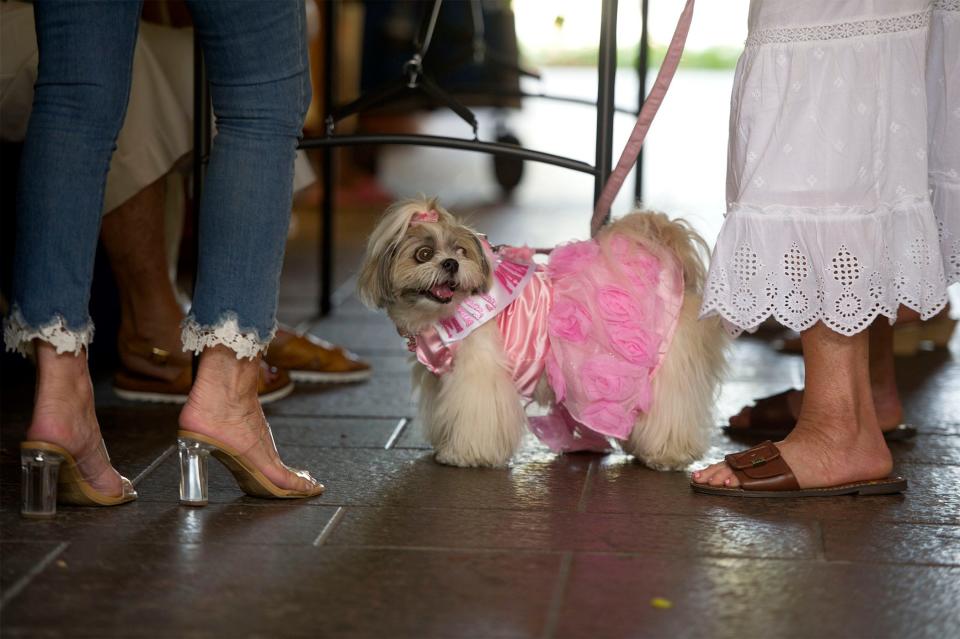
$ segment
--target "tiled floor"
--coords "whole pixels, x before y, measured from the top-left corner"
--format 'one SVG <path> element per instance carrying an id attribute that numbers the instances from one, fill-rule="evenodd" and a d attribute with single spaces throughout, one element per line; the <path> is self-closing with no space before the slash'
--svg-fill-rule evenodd
<path id="1" fill-rule="evenodd" d="M 358 350 L 377 367 L 372 381 L 353 387 L 306 386 L 266 409 L 285 460 L 312 469 L 329 487 L 323 497 L 296 503 L 245 498 L 222 467 L 212 463 L 210 505 L 201 509 L 179 506 L 173 441 L 177 409 L 129 404 L 111 395 L 108 378 L 97 382 L 99 413 L 108 447 L 121 472 L 135 479 L 140 499 L 112 509 L 63 508 L 52 522 L 20 519 L 17 445 L 29 415 L 31 369 L 4 358 L 0 452 L 0 632 L 6 637 L 578 637 L 954 637 L 960 631 L 960 337 L 950 352 L 924 352 L 900 363 L 909 419 L 921 429 L 915 441 L 892 445 L 898 471 L 910 478 L 910 492 L 900 496 L 782 501 L 725 499 L 692 494 L 685 474 L 650 471 L 620 454 L 555 456 L 531 440 L 509 469 L 455 469 L 435 464 L 417 427 L 403 344 L 387 320 L 349 298 L 349 277 L 375 212 L 343 209 L 338 220 L 338 282 L 344 283 L 335 315 L 312 326 L 315 333 Z M 751 399 L 801 382 L 800 359 L 776 354 L 762 341 L 742 338 L 733 346 L 731 372 L 718 403 L 718 421 Z M 532 205 L 522 193 L 509 206 L 471 207 L 476 225 L 497 238 L 524 233 L 532 244 L 582 232 L 583 220 Z M 301 214 L 289 248 L 280 316 L 295 323 L 308 316 L 314 304 L 312 218 Z M 723 436 L 717 428 L 708 459 L 744 447 Z"/>
<path id="2" fill-rule="evenodd" d="M 124 404 L 103 391 L 101 418 L 108 446 L 121 471 L 136 479 L 140 500 L 115 509 L 64 508 L 54 521 L 29 521 L 19 518 L 16 445 L 27 414 L 29 375 L 4 384 L 0 514 L 4 636 L 131 637 L 499 637 L 856 636 L 860 637 L 951 636 L 960 628 L 960 368 L 955 353 L 924 353 L 902 363 L 910 417 L 922 430 L 916 441 L 893 445 L 899 471 L 910 477 L 910 491 L 903 496 L 792 501 L 737 501 L 692 494 L 682 473 L 651 472 L 621 455 L 553 455 L 531 440 L 509 470 L 464 470 L 435 465 L 417 429 L 401 344 L 386 320 L 351 303 L 316 327 L 318 334 L 350 343 L 374 361 L 378 372 L 369 384 L 350 387 L 305 387 L 267 409 L 284 458 L 315 470 L 330 488 L 323 497 L 300 503 L 262 501 L 242 496 L 223 467 L 212 465 L 210 506 L 199 509 L 178 506 L 176 459 L 171 450 L 177 410 Z M 720 400 L 721 414 L 752 397 L 791 383 L 799 372 L 797 359 L 776 355 L 760 341 L 742 340 L 735 346 L 733 371 Z M 717 432 L 710 458 L 739 447 Z"/>

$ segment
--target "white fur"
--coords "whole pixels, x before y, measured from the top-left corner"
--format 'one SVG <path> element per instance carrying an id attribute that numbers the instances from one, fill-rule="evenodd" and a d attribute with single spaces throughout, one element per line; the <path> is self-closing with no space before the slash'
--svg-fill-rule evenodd
<path id="1" fill-rule="evenodd" d="M 663 259 L 674 260 L 682 267 L 685 285 L 684 301 L 670 348 L 652 382 L 651 410 L 639 417 L 623 448 L 656 470 L 681 469 L 705 453 L 718 386 L 725 367 L 726 336 L 717 320 L 697 321 L 704 280 L 706 244 L 687 224 L 650 211 L 630 214 L 603 229 L 596 237 L 602 248 L 613 235 L 625 235 Z M 438 462 L 459 466 L 504 466 L 518 449 L 527 419 L 512 380 L 496 322 L 488 322 L 466 337 L 459 345 L 451 371 L 438 378 L 417 362 L 414 366 L 414 381 L 420 392 L 420 416 Z M 418 210 L 437 209 L 442 224 L 458 229 L 456 219 L 429 199 L 402 201 L 389 209 L 371 238 L 360 282 L 360 297 L 372 306 L 385 307 L 400 329 L 414 333 L 437 319 L 433 308 L 400 303 L 393 294 L 390 264 L 384 261 L 408 230 L 411 216 Z M 543 375 L 534 394 L 538 403 L 550 405 L 554 396 Z"/>
<path id="2" fill-rule="evenodd" d="M 727 338 L 716 319 L 697 321 L 700 303 L 700 296 L 689 292 L 685 297 L 678 325 L 670 348 L 652 381 L 652 400 L 650 410 L 638 419 L 627 441 L 623 443 L 624 450 L 632 454 L 649 466 L 661 470 L 680 470 L 703 455 L 706 451 L 720 377 L 725 367 L 725 350 Z"/>
<path id="3" fill-rule="evenodd" d="M 488 322 L 462 341 L 457 353 L 453 370 L 438 378 L 418 363 L 415 378 L 420 388 L 420 415 L 427 437 L 435 449 L 437 462 L 456 466 L 502 466 L 507 464 L 519 445 L 526 425 L 526 419 L 521 400 L 506 366 L 502 342 L 496 322 Z"/>

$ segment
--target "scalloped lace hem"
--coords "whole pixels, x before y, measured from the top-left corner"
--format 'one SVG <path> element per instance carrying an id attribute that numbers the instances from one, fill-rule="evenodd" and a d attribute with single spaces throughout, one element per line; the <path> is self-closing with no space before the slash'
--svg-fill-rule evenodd
<path id="1" fill-rule="evenodd" d="M 772 319 L 786 328 L 798 333 L 812 328 L 816 323 L 821 322 L 835 332 L 848 336 L 858 333 L 861 329 L 852 329 L 828 314 L 809 315 L 803 322 L 796 322 L 795 317 L 772 310 L 766 315 L 758 318 L 755 323 L 749 326 L 742 326 L 738 323 L 743 321 L 736 310 L 731 310 L 723 304 L 713 302 L 701 308 L 699 319 L 705 319 L 716 316 L 720 317 L 723 328 L 730 336 L 735 338 L 744 332 L 753 333 L 767 320 Z M 868 326 L 881 316 L 887 317 L 891 325 L 895 323 L 899 306 L 905 306 L 917 312 L 924 321 L 935 316 L 946 307 L 949 298 L 945 297 L 936 305 L 921 311 L 921 305 L 904 298 L 895 308 L 879 307 L 875 308 L 873 313 L 863 317 L 864 325 Z"/>
<path id="2" fill-rule="evenodd" d="M 943 225 L 939 230 L 930 202 L 911 199 L 875 208 L 873 214 L 818 215 L 803 207 L 770 207 L 746 207 L 729 212 L 715 247 L 700 313 L 701 318 L 719 315 L 731 335 L 754 330 L 769 317 L 798 332 L 821 322 L 839 334 L 851 335 L 866 329 L 879 315 L 895 319 L 900 305 L 916 310 L 925 320 L 939 312 L 947 303 L 947 282 L 942 246 Z"/>
<path id="3" fill-rule="evenodd" d="M 199 325 L 193 316 L 187 317 L 182 324 L 182 334 L 183 350 L 197 354 L 201 353 L 206 348 L 219 345 L 225 346 L 235 352 L 238 359 L 253 359 L 266 351 L 277 330 L 276 324 L 271 330 L 266 339 L 261 339 L 256 330 L 245 331 L 240 327 L 236 314 L 228 313 L 215 325 Z"/>
<path id="4" fill-rule="evenodd" d="M 57 354 L 70 353 L 77 357 L 93 341 L 94 327 L 90 320 L 81 330 L 68 329 L 66 319 L 58 313 L 50 322 L 38 327 L 30 326 L 25 320 L 19 308 L 15 305 L 4 322 L 4 342 L 7 351 L 16 352 L 28 358 L 31 354 L 33 349 L 33 341 L 37 339 L 51 344 L 56 350 Z"/>

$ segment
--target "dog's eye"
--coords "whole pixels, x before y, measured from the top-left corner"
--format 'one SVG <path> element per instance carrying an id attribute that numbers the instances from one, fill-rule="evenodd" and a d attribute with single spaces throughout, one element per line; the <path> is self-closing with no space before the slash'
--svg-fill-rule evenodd
<path id="1" fill-rule="evenodd" d="M 415 254 L 415 258 L 418 262 L 423 263 L 429 261 L 432 257 L 434 253 L 433 249 L 426 246 L 418 248 Z"/>

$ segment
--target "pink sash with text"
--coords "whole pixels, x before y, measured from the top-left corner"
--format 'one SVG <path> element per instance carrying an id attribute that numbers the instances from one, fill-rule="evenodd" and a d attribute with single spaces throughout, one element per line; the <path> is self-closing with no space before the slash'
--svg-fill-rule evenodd
<path id="1" fill-rule="evenodd" d="M 521 264 L 502 259 L 496 265 L 493 275 L 493 284 L 489 292 L 466 298 L 457 308 L 453 315 L 434 324 L 436 330 L 443 344 L 447 346 L 463 339 L 483 324 L 494 318 L 515 300 L 532 277 L 537 268 L 536 264 Z"/>

